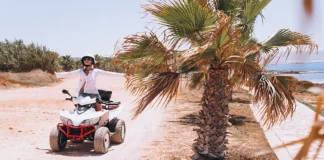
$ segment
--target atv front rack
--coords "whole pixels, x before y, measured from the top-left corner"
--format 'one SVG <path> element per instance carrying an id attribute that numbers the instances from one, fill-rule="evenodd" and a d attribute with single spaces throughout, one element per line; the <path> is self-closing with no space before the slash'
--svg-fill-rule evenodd
<path id="1" fill-rule="evenodd" d="M 88 135 L 96 131 L 96 127 L 93 125 L 76 126 L 66 125 L 68 124 L 59 123 L 57 126 L 58 129 L 69 139 L 78 140 L 82 140 Z M 63 127 L 64 129 L 61 128 Z"/>

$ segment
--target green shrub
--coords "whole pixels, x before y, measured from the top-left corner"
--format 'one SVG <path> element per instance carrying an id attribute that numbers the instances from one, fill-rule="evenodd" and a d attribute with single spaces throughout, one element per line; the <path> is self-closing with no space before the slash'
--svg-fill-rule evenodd
<path id="1" fill-rule="evenodd" d="M 59 56 L 58 53 L 49 50 L 44 46 L 35 45 L 34 43 L 27 45 L 24 44 L 22 40 L 16 40 L 13 42 L 6 40 L 4 42 L 0 42 L 0 71 L 24 72 L 28 72 L 36 69 L 40 69 L 52 73 L 59 68 L 58 61 Z"/>
<path id="2" fill-rule="evenodd" d="M 59 58 L 59 62 L 60 66 L 62 69 L 62 70 L 66 71 L 70 71 L 76 69 L 76 65 L 77 65 L 74 60 L 71 56 L 72 55 L 65 55 L 67 56 L 62 56 Z"/>

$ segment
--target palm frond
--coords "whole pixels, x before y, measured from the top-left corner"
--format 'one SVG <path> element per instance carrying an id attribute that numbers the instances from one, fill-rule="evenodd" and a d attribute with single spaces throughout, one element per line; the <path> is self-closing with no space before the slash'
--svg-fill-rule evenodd
<path id="1" fill-rule="evenodd" d="M 176 60 L 178 57 L 177 51 L 175 50 L 177 45 L 179 41 L 175 41 L 171 42 L 165 37 L 161 41 L 152 31 L 148 34 L 140 34 L 132 35 L 126 38 L 122 45 L 121 49 L 118 50 L 116 54 L 116 58 L 123 61 L 128 63 L 133 68 L 128 68 L 127 73 L 132 74 L 138 72 L 143 73 L 144 77 L 150 74 L 160 72 L 166 72 L 175 71 L 176 65 Z"/>
<path id="2" fill-rule="evenodd" d="M 259 54 L 251 52 L 250 54 L 242 55 L 234 55 L 229 57 L 226 62 L 230 67 L 233 71 L 232 78 L 237 79 L 237 83 L 242 84 L 240 85 L 247 83 L 250 79 L 251 75 L 262 71 L 262 69 L 259 65 L 256 60 L 258 58 L 257 55 Z"/>
<path id="3" fill-rule="evenodd" d="M 206 6 L 201 5 L 198 1 L 190 1 L 180 0 L 178 1 L 168 1 L 159 2 L 151 1 L 151 5 L 147 5 L 143 7 L 145 10 L 155 16 L 159 21 L 162 26 L 165 26 L 170 33 L 172 37 L 187 39 L 190 41 L 203 41 L 203 37 L 200 33 L 208 29 L 208 27 L 214 24 L 216 18 L 213 12 Z"/>
<path id="4" fill-rule="evenodd" d="M 167 48 L 164 44 L 164 42 L 160 41 L 156 35 L 151 31 L 150 30 L 149 34 L 143 33 L 145 34 L 137 34 L 126 37 L 124 43 L 123 41 L 122 47 L 118 52 L 117 54 L 119 59 L 126 61 L 134 60 L 148 57 L 152 58 L 152 56 L 160 57 L 163 53 L 163 55 L 167 54 L 168 49 Z"/>
<path id="5" fill-rule="evenodd" d="M 242 45 L 246 45 L 257 44 L 258 43 L 258 39 L 254 37 L 249 37 L 247 40 L 243 41 Z"/>
<path id="6" fill-rule="evenodd" d="M 267 53 L 273 49 L 275 49 L 279 47 L 293 46 L 296 47 L 299 52 L 302 52 L 303 46 L 308 46 L 309 52 L 307 53 L 310 53 L 318 46 L 312 41 L 310 36 L 306 35 L 296 32 L 291 31 L 288 29 L 281 29 L 276 32 L 276 33 L 263 43 L 261 45 L 261 50 L 266 53 Z"/>
<path id="7" fill-rule="evenodd" d="M 253 34 L 254 26 L 259 15 L 262 19 L 262 21 L 264 17 L 261 12 L 270 2 L 272 0 L 249 0 L 244 2 L 242 7 L 242 11 L 241 15 L 239 15 L 240 26 L 242 30 L 243 38 L 243 39 L 247 39 L 251 36 L 252 32 Z"/>
<path id="8" fill-rule="evenodd" d="M 276 76 L 276 78 L 285 88 L 286 89 L 290 92 L 295 92 L 296 90 L 297 84 L 298 86 L 298 80 L 292 76 Z"/>
<path id="9" fill-rule="evenodd" d="M 209 64 L 210 60 L 214 59 L 215 55 L 214 50 L 205 50 L 204 52 L 200 54 L 196 54 L 191 56 L 182 58 L 182 60 L 178 62 L 180 63 L 180 64 L 178 68 L 178 71 L 183 74 L 187 74 L 191 72 L 199 71 L 202 72 L 206 72 L 207 70 L 207 65 Z"/>
<path id="10" fill-rule="evenodd" d="M 246 24 L 253 23 L 256 19 L 259 14 L 260 16 L 261 11 L 272 1 L 270 0 L 248 0 L 246 1 L 245 2 L 243 15 L 243 19 L 244 19 Z"/>
<path id="11" fill-rule="evenodd" d="M 142 84 L 145 82 L 148 78 L 149 80 L 150 75 L 146 75 L 145 73 L 138 71 L 137 71 L 133 74 L 129 74 L 126 76 L 126 80 L 125 85 L 126 89 L 130 91 L 131 94 L 137 96 L 139 95 L 146 90 L 146 89 L 151 86 L 145 85 Z"/>
<path id="12" fill-rule="evenodd" d="M 258 46 L 255 42 L 256 40 L 252 38 L 248 38 L 250 39 L 244 42 L 245 43 L 240 42 L 236 43 L 234 42 L 235 45 L 231 45 L 235 47 L 233 47 L 228 49 L 225 57 L 223 57 L 224 61 L 230 65 L 232 69 L 240 71 L 240 70 L 243 71 L 247 68 L 252 68 L 247 70 L 251 73 L 256 72 L 254 71 L 259 71 L 259 69 L 255 70 L 254 66 L 259 66 L 258 61 L 259 63 L 260 55 L 258 50 Z"/>
<path id="13" fill-rule="evenodd" d="M 199 66 L 195 63 L 197 62 L 192 60 L 188 60 L 184 62 L 179 65 L 179 68 L 178 68 L 181 73 L 186 74 L 191 73 L 189 72 L 194 72 L 199 70 Z"/>
<path id="14" fill-rule="evenodd" d="M 192 73 L 189 78 L 190 78 L 188 84 L 190 90 L 199 89 L 204 85 L 202 84 L 205 80 L 206 76 L 206 73 L 202 72 L 195 72 L 197 73 Z"/>
<path id="15" fill-rule="evenodd" d="M 302 34 L 297 32 L 293 32 L 288 29 L 280 29 L 280 30 L 263 43 L 261 44 L 260 45 L 260 50 L 261 52 L 269 54 L 269 56 L 265 58 L 265 61 L 264 66 L 268 64 L 271 61 L 278 55 L 280 46 L 281 47 L 288 47 L 286 51 L 287 52 L 285 52 L 279 56 L 278 61 L 281 57 L 286 56 L 287 59 L 292 50 L 292 47 L 296 47 L 297 53 L 302 53 L 307 52 L 305 53 L 310 54 L 319 47 L 312 41 L 310 36 Z"/>
<path id="16" fill-rule="evenodd" d="M 221 10 L 225 12 L 228 16 L 232 16 L 240 12 L 241 7 L 242 9 L 243 4 L 241 0 L 219 0 L 215 1 L 217 0 L 214 1 L 215 5 L 215 9 L 217 10 Z"/>
<path id="17" fill-rule="evenodd" d="M 205 6 L 209 5 L 209 0 L 187 0 L 188 3 L 191 3 L 195 1 L 199 3 L 201 6 Z"/>
<path id="18" fill-rule="evenodd" d="M 205 52 L 211 50 L 213 50 L 216 59 L 225 62 L 228 57 L 232 55 L 236 54 L 236 52 L 241 52 L 239 48 L 240 47 L 239 43 L 240 43 L 241 30 L 236 27 L 235 26 L 232 21 L 232 18 L 221 12 L 217 14 L 219 18 L 220 16 L 220 20 L 217 22 L 217 26 L 211 33 L 210 39 L 208 40 L 209 42 L 210 43 Z"/>
<path id="19" fill-rule="evenodd" d="M 231 28 L 231 22 L 230 17 L 226 16 L 223 12 L 219 12 L 217 16 L 220 17 L 220 21 L 217 22 L 213 28 L 203 33 L 207 38 L 206 38 L 205 42 L 198 46 L 193 46 L 186 50 L 180 53 L 184 60 L 183 61 L 187 64 L 191 64 L 189 68 L 194 66 L 198 64 L 198 63 L 203 64 L 208 64 L 210 60 L 216 60 L 214 59 L 222 60 L 223 58 L 233 54 L 233 48 L 237 42 L 236 39 L 237 39 L 239 35 L 239 31 L 235 29 Z"/>
<path id="20" fill-rule="evenodd" d="M 157 73 L 150 76 L 143 80 L 140 84 L 141 85 L 135 84 L 137 85 L 129 85 L 130 89 L 140 94 L 140 96 L 137 102 L 136 106 L 132 111 L 133 115 L 133 119 L 135 118 L 146 109 L 149 105 L 154 106 L 156 102 L 158 105 L 163 101 L 164 101 L 162 105 L 166 107 L 173 98 L 175 98 L 179 87 L 180 81 L 180 74 L 176 73 L 169 72 L 165 72 L 163 73 Z M 139 87 L 139 89 L 137 88 L 135 87 Z M 155 103 L 151 103 L 155 101 Z M 132 83 L 131 81 L 130 84 Z"/>
<path id="21" fill-rule="evenodd" d="M 237 80 L 237 83 L 243 86 L 248 86 L 249 90 L 253 92 L 254 98 L 254 103 L 257 103 L 261 108 L 261 116 L 264 121 L 263 125 L 269 128 L 271 126 L 284 120 L 293 113 L 295 106 L 295 101 L 292 93 L 296 87 L 297 83 L 296 79 L 292 77 L 280 76 L 275 76 L 264 71 L 262 67 L 258 63 L 257 58 L 259 54 L 256 52 L 254 53 L 252 52 L 243 56 L 231 56 L 231 61 L 227 61 L 233 70 L 232 79 Z"/>
<path id="22" fill-rule="evenodd" d="M 269 128 L 275 124 L 283 122 L 288 116 L 292 116 L 295 110 L 295 100 L 292 94 L 292 91 L 295 86 L 296 80 L 292 78 L 282 77 L 279 78 L 273 75 L 266 74 L 261 72 L 258 72 L 251 77 L 247 85 L 253 92 L 254 97 L 254 101 L 261 109 L 261 116 L 264 121 L 263 125 Z"/>
<path id="23" fill-rule="evenodd" d="M 259 51 L 255 52 L 252 52 L 246 55 L 245 57 L 246 61 L 251 62 L 258 63 L 260 56 L 260 55 Z"/>

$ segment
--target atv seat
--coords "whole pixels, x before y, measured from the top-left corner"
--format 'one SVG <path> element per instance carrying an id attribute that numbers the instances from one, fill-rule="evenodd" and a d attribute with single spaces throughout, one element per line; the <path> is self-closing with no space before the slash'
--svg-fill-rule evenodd
<path id="1" fill-rule="evenodd" d="M 111 98 L 112 92 L 112 91 L 105 90 L 101 89 L 98 89 L 99 94 L 102 100 L 104 101 L 108 101 L 109 102 Z"/>

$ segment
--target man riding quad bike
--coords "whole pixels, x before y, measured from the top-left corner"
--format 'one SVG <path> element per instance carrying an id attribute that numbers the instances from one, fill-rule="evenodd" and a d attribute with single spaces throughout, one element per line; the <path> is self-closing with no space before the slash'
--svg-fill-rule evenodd
<path id="1" fill-rule="evenodd" d="M 79 76 L 80 78 L 76 91 L 80 95 L 77 97 L 73 97 L 66 90 L 62 90 L 64 94 L 69 94 L 71 97 L 66 99 L 74 102 L 76 107 L 74 111 L 60 110 L 60 118 L 62 122 L 57 125 L 52 131 L 50 137 L 50 145 L 53 151 L 60 151 L 64 149 L 68 140 L 80 141 L 87 140 L 94 141 L 94 151 L 100 153 L 107 153 L 110 143 L 110 137 L 112 142 L 119 143 L 123 143 L 125 136 L 125 122 L 116 118 L 121 109 L 120 102 L 114 102 L 110 101 L 112 91 L 98 90 L 96 86 L 96 79 L 98 75 L 104 75 L 121 77 L 125 74 L 106 71 L 94 68 L 96 63 L 94 55 L 86 55 L 81 58 L 82 67 L 74 71 L 68 72 L 55 73 L 56 77 L 61 78 L 75 76 Z"/>

